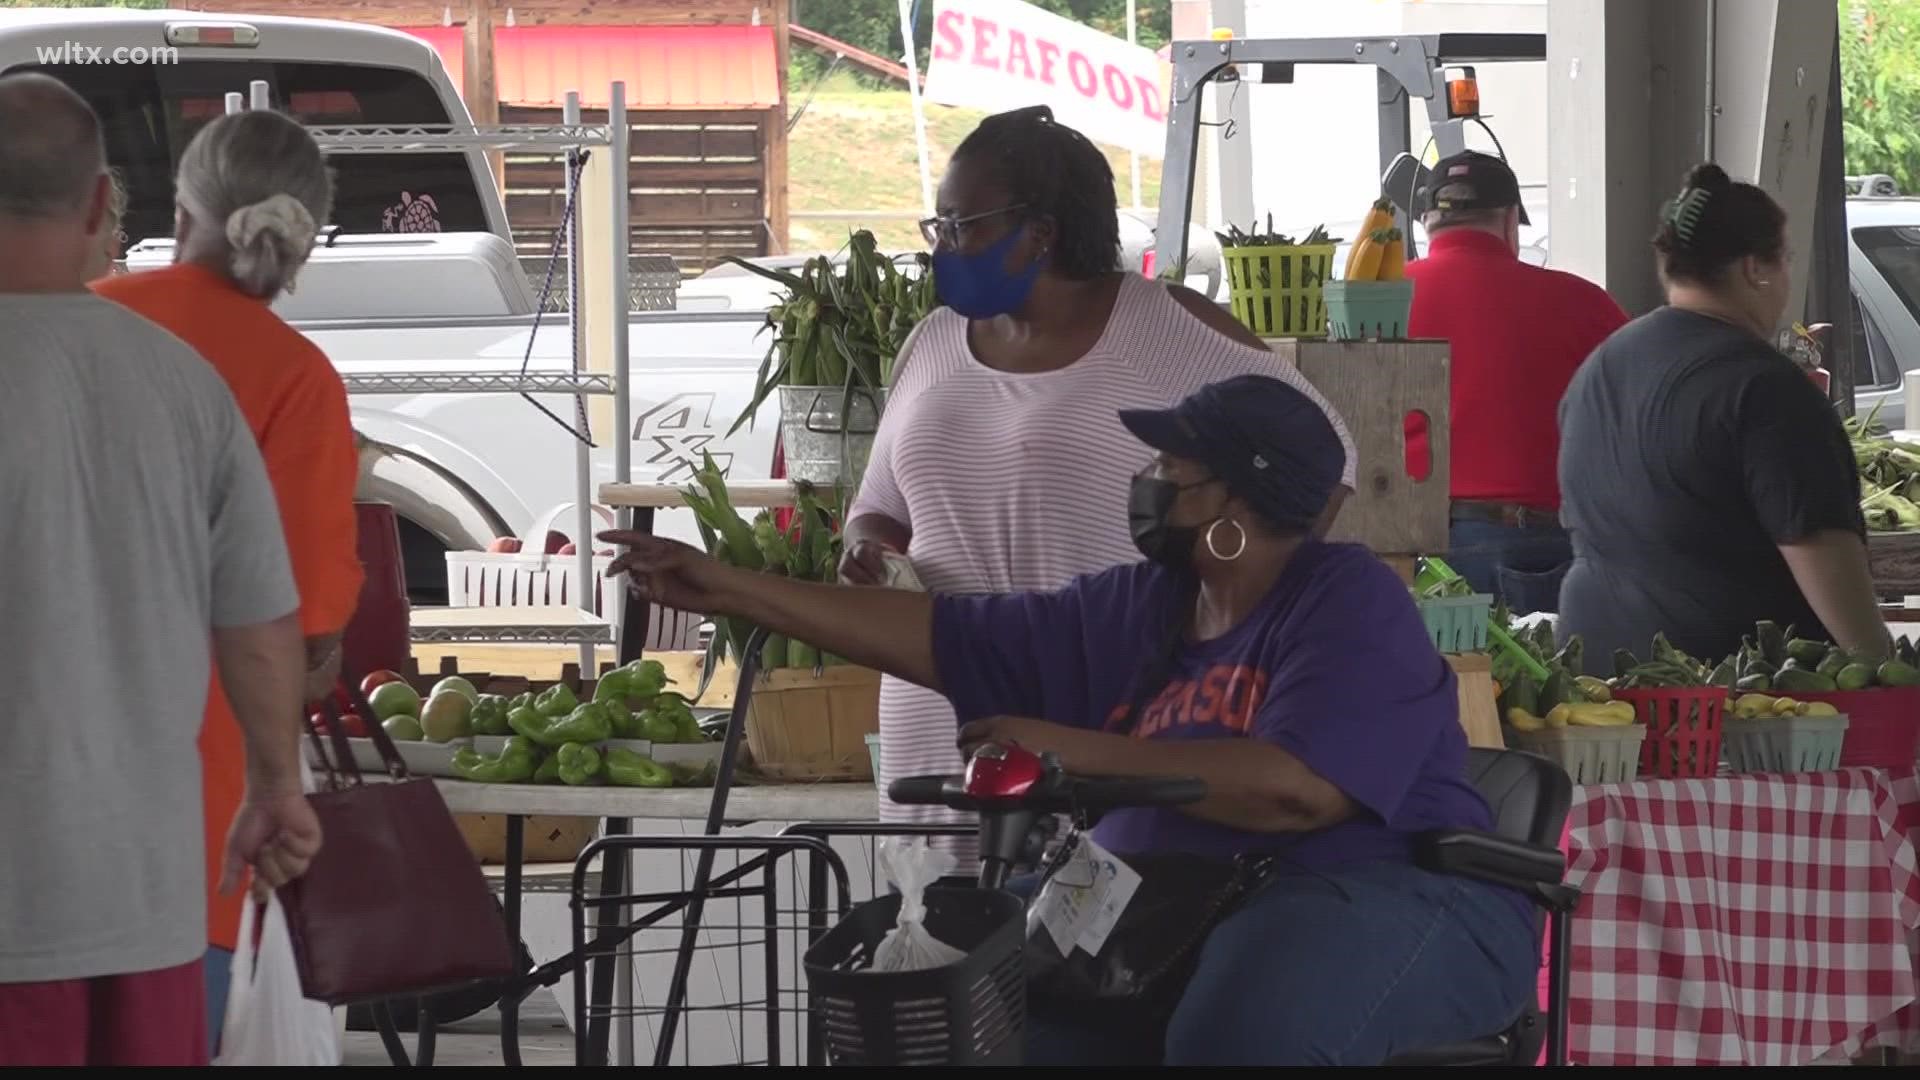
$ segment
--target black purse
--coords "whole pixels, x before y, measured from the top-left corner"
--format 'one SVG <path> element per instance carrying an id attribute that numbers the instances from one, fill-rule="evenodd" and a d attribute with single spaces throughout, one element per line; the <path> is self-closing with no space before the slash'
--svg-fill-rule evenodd
<path id="1" fill-rule="evenodd" d="M 1097 955 L 1076 948 L 1064 955 L 1049 933 L 1030 922 L 1025 952 L 1031 1000 L 1037 1008 L 1057 1013 L 1092 1004 L 1137 1011 L 1147 1020 L 1162 1021 L 1172 1013 L 1194 972 L 1201 947 L 1215 927 L 1242 904 L 1271 873 L 1276 860 L 1269 856 L 1251 855 L 1227 859 L 1185 854 L 1144 854 L 1121 857 L 1141 878 L 1132 896 Z M 1035 900 L 1066 864 L 1081 836 L 1076 830 L 1047 863 Z"/>

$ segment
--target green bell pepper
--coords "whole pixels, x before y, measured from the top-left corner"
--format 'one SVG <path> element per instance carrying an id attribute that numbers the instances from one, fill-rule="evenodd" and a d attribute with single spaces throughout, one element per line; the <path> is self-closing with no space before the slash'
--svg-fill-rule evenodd
<path id="1" fill-rule="evenodd" d="M 535 775 L 536 749 L 527 739 L 515 737 L 509 740 L 499 753 L 490 757 L 482 755 L 468 747 L 458 748 L 452 759 L 452 765 L 457 775 L 466 780 L 482 783 L 522 783 Z"/>
<path id="2" fill-rule="evenodd" d="M 536 784 L 554 784 L 560 782 L 560 762 L 557 754 L 549 754 L 540 764 L 532 778 L 532 782 Z"/>
<path id="3" fill-rule="evenodd" d="M 475 735 L 499 736 L 512 734 L 512 730 L 507 720 L 509 708 L 508 699 L 500 695 L 482 694 L 475 705 L 471 717 L 472 730 Z"/>
<path id="4" fill-rule="evenodd" d="M 602 759 L 600 753 L 590 745 L 569 742 L 557 751 L 554 758 L 558 763 L 559 777 L 562 782 L 571 786 L 578 786 L 590 783 L 601 773 Z"/>
<path id="5" fill-rule="evenodd" d="M 664 665 L 657 660 L 635 660 L 622 670 L 628 673 L 629 685 L 629 697 L 651 699 L 660 693 L 669 682 Z"/>
<path id="6" fill-rule="evenodd" d="M 616 785 L 655 788 L 668 788 L 674 785 L 674 775 L 671 770 L 647 757 L 623 748 L 612 748 L 604 755 L 604 767 L 607 778 Z"/>
<path id="7" fill-rule="evenodd" d="M 640 717 L 629 708 L 625 700 L 617 698 L 598 703 L 610 715 L 612 738 L 621 739 L 643 739 Z"/>
<path id="8" fill-rule="evenodd" d="M 593 702 L 602 704 L 615 700 L 623 700 L 630 696 L 629 690 L 632 681 L 630 673 L 624 668 L 617 668 L 603 675 L 595 684 L 593 695 Z"/>
<path id="9" fill-rule="evenodd" d="M 542 715 L 550 717 L 563 717 L 572 713 L 580 704 L 571 689 L 564 684 L 557 684 L 541 694 L 535 700 L 534 709 Z"/>
<path id="10" fill-rule="evenodd" d="M 528 739 L 536 745 L 544 745 L 541 740 L 546 730 L 554 721 L 529 707 L 511 709 L 507 716 L 510 732 Z"/>
<path id="11" fill-rule="evenodd" d="M 627 666 L 610 671 L 596 683 L 593 700 L 603 704 L 613 700 L 650 699 L 659 693 L 668 681 L 664 665 L 654 660 L 637 660 Z"/>
<path id="12" fill-rule="evenodd" d="M 587 704 L 578 706 L 568 715 L 557 717 L 521 712 L 510 714 L 509 721 L 516 733 L 525 737 L 535 744 L 548 749 L 556 749 L 568 743 L 594 744 L 606 741 L 612 734 L 612 719 L 604 705 Z"/>
<path id="13" fill-rule="evenodd" d="M 532 692 L 524 692 L 509 699 L 506 707 L 509 712 L 515 709 L 522 708 L 533 709 L 537 696 Z"/>
<path id="14" fill-rule="evenodd" d="M 679 742 L 679 729 L 672 716 L 650 708 L 639 714 L 639 722 L 641 737 L 652 743 L 670 744 Z"/>
<path id="15" fill-rule="evenodd" d="M 644 735 L 649 741 L 663 743 L 684 743 L 705 741 L 697 722 L 686 699 L 675 693 L 662 693 L 656 697 L 651 705 L 642 713 L 641 724 Z"/>

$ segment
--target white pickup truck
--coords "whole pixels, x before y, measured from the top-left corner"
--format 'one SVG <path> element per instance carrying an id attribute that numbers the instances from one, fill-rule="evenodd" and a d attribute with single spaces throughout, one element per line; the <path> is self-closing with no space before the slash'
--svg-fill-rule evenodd
<path id="1" fill-rule="evenodd" d="M 194 131 L 224 112 L 225 95 L 267 81 L 273 106 L 315 125 L 466 124 L 471 120 L 434 49 L 411 35 L 351 23 L 270 17 L 227 17 L 187 11 L 0 9 L 0 73 L 36 69 L 63 79 L 86 97 L 102 118 L 111 164 L 124 174 L 132 197 L 125 225 L 132 269 L 170 260 L 174 167 Z M 336 156 L 338 242 L 318 254 L 281 310 L 349 376 L 431 371 L 557 372 L 571 370 L 571 331 L 566 314 L 536 316 L 539 301 L 516 259 L 501 198 L 481 152 Z M 512 392 L 354 396 L 353 422 L 374 445 L 365 458 L 361 495 L 393 504 L 401 517 L 409 584 L 421 602 L 444 603 L 445 550 L 478 549 L 497 535 L 524 535 L 549 513 L 574 501 L 574 435 L 526 399 Z M 644 312 L 631 315 L 632 431 L 593 430 L 595 483 L 611 478 L 614 438 L 630 438 L 635 480 L 682 480 L 707 452 L 743 478 L 765 478 L 773 460 L 775 406 L 731 439 L 725 434 L 746 404 L 767 340 L 758 336 L 765 309 L 718 312 Z M 539 395 L 540 404 L 574 423 L 574 398 Z M 692 538 L 691 521 L 669 513 L 660 520 L 661 531 Z"/>

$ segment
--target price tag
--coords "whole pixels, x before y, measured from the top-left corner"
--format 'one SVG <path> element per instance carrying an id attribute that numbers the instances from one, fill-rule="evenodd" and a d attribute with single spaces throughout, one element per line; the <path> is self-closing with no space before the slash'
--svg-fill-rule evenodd
<path id="1" fill-rule="evenodd" d="M 1029 913 L 1029 926 L 1037 920 L 1046 930 L 1063 956 L 1077 948 L 1097 956 L 1140 884 L 1138 872 L 1082 834 L 1066 861 L 1045 885 Z"/>
<path id="2" fill-rule="evenodd" d="M 1106 851 L 1089 838 L 1084 845 L 1094 876 L 1093 891 L 1098 900 L 1092 916 L 1078 938 L 1078 946 L 1092 955 L 1097 955 L 1116 926 L 1120 917 L 1140 885 L 1141 879 L 1138 873 L 1117 857 Z"/>

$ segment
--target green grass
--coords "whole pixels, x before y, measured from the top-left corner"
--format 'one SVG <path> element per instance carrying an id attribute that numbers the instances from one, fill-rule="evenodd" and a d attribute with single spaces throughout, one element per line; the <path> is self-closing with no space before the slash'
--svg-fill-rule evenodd
<path id="1" fill-rule="evenodd" d="M 792 212 L 891 210 L 911 215 L 898 218 L 795 218 L 791 225 L 791 251 L 838 250 L 852 229 L 871 228 L 883 250 L 916 250 L 925 247 L 914 222 L 923 212 L 911 101 L 907 90 L 875 90 L 845 73 L 836 73 L 818 91 L 791 132 L 789 150 L 789 199 Z M 950 154 L 986 114 L 929 104 L 925 105 L 930 161 L 936 186 Z M 1127 153 L 1108 148 L 1121 206 L 1131 201 Z M 1142 204 L 1150 208 L 1157 203 L 1160 169 L 1158 160 L 1142 159 Z M 792 109 L 799 110 L 810 84 L 792 85 Z"/>

